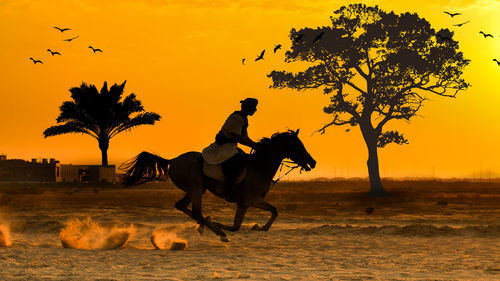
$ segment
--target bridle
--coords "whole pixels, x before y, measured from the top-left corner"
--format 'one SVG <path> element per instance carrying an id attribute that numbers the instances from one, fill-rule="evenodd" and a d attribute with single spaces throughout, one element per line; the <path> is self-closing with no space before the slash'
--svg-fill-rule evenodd
<path id="1" fill-rule="evenodd" d="M 286 173 L 280 176 L 275 180 L 271 180 L 272 182 L 271 188 L 272 187 L 282 178 L 287 175 L 295 169 L 300 167 L 301 166 L 292 161 L 283 160 L 280 165 L 279 172 L 280 174 L 284 166 L 285 167 L 290 168 Z M 288 164 L 295 164 L 295 166 L 291 166 Z M 300 170 L 300 174 L 303 169 L 302 167 Z"/>

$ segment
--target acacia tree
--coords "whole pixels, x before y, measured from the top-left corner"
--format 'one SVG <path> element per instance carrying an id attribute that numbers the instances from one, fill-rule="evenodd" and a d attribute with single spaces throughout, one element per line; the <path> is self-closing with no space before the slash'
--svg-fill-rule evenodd
<path id="1" fill-rule="evenodd" d="M 461 78 L 464 68 L 469 62 L 459 50 L 458 42 L 452 39 L 453 33 L 446 29 L 436 32 L 425 19 L 410 13 L 399 14 L 385 12 L 376 6 L 372 7 L 361 4 L 352 4 L 338 9 L 331 18 L 332 26 L 315 28 L 291 29 L 290 36 L 292 43 L 291 50 L 286 51 L 285 62 L 305 61 L 314 64 L 302 72 L 272 71 L 268 76 L 274 81 L 270 88 L 290 88 L 300 90 L 321 88 L 326 94 L 331 96 L 331 103 L 324 107 L 324 113 L 332 115 L 332 121 L 322 127 L 319 131 L 324 134 L 325 129 L 333 125 L 359 126 L 368 150 L 368 159 L 367 163 L 372 195 L 387 195 L 380 178 L 377 149 L 391 143 L 404 144 L 409 143 L 402 134 L 394 130 L 382 130 L 390 120 L 409 120 L 414 117 L 426 99 L 425 93 L 454 98 L 460 90 L 465 90 L 469 85 Z"/>
<path id="2" fill-rule="evenodd" d="M 65 101 L 60 107 L 60 114 L 57 119 L 57 123 L 63 123 L 47 128 L 43 133 L 45 137 L 54 136 L 69 133 L 80 133 L 89 135 L 95 138 L 98 142 L 102 158 L 102 165 L 108 165 L 107 151 L 109 147 L 109 143 L 111 138 L 122 132 L 141 125 L 152 125 L 162 117 L 158 114 L 153 112 L 145 112 L 140 100 L 139 101 L 133 93 L 127 96 L 121 101 L 126 81 L 122 85 L 115 84 L 108 89 L 106 81 L 99 92 L 94 85 L 89 85 L 82 83 L 80 87 L 74 87 L 70 89 L 71 95 L 73 101 Z M 134 117 L 130 116 L 137 113 Z"/>

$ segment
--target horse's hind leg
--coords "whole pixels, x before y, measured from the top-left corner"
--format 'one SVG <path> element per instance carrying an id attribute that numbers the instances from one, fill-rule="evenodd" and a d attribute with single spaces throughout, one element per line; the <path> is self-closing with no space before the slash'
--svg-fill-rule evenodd
<path id="1" fill-rule="evenodd" d="M 179 200 L 179 201 L 175 203 L 175 208 L 185 213 L 189 216 L 192 217 L 192 212 L 187 208 L 188 206 L 191 202 L 191 197 L 187 192 L 184 197 Z"/>
<path id="2" fill-rule="evenodd" d="M 193 218 L 192 211 L 187 208 L 191 202 L 191 197 L 189 194 L 185 194 L 185 196 L 175 203 L 175 208 L 183 212 L 189 216 Z M 201 234 L 203 234 L 204 229 L 204 225 L 200 223 L 198 228 L 198 232 Z M 206 217 L 205 219 L 210 221 L 210 217 Z M 217 227 L 217 223 L 213 222 L 211 223 L 215 224 Z"/>
<path id="3" fill-rule="evenodd" d="M 262 198 L 257 198 L 252 204 L 252 206 L 261 209 L 271 212 L 271 216 L 267 223 L 263 226 L 261 227 L 257 224 L 255 224 L 252 228 L 252 230 L 264 231 L 268 231 L 274 221 L 278 215 L 277 209 L 275 207 L 268 203 Z"/>
<path id="4" fill-rule="evenodd" d="M 213 224 L 222 229 L 234 232 L 239 230 L 241 226 L 241 224 L 246 213 L 248 207 L 239 205 L 238 204 L 237 209 L 236 214 L 235 214 L 233 226 L 229 226 L 216 222 L 212 222 Z"/>
<path id="5" fill-rule="evenodd" d="M 221 241 L 225 242 L 229 242 L 228 238 L 227 237 L 224 232 L 223 232 L 216 226 L 210 221 L 204 218 L 202 214 L 202 193 L 198 193 L 200 194 L 192 195 L 191 200 L 192 198 L 192 213 L 191 217 L 197 221 L 201 225 L 207 226 L 207 227 L 220 237 Z"/>
<path id="6" fill-rule="evenodd" d="M 176 201 L 175 208 L 183 212 L 189 216 L 193 218 L 192 211 L 187 208 L 188 206 L 191 202 L 191 198 L 189 194 L 186 194 L 186 195 L 177 202 Z M 204 226 L 201 224 L 199 224 L 198 231 L 201 234 L 203 234 Z M 209 219 L 209 217 L 206 218 Z"/>

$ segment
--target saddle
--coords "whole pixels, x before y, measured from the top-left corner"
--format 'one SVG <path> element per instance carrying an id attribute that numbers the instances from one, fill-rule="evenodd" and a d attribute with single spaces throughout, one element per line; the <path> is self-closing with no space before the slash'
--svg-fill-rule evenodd
<path id="1" fill-rule="evenodd" d="M 204 159 L 203 168 L 203 174 L 208 177 L 216 180 L 220 182 L 225 182 L 225 180 L 222 168 L 220 164 L 214 165 L 215 164 L 210 164 L 206 161 Z M 245 179 L 246 175 L 246 167 L 245 167 L 236 179 L 235 185 L 236 184 L 240 183 Z"/>

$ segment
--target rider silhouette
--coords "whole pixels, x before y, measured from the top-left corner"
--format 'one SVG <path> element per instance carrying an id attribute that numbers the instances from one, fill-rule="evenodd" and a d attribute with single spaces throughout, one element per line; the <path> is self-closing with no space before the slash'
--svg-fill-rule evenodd
<path id="1" fill-rule="evenodd" d="M 247 98 L 241 101 L 241 110 L 233 112 L 226 120 L 221 129 L 216 136 L 216 141 L 208 147 L 204 149 L 202 153 L 205 160 L 211 164 L 221 164 L 225 179 L 225 188 L 223 193 L 228 201 L 236 201 L 233 197 L 233 188 L 237 177 L 244 168 L 246 154 L 236 145 L 239 143 L 254 149 L 256 148 L 256 142 L 252 141 L 248 136 L 247 130 L 248 124 L 248 116 L 252 116 L 256 112 L 257 108 L 258 100 L 254 98 Z"/>

